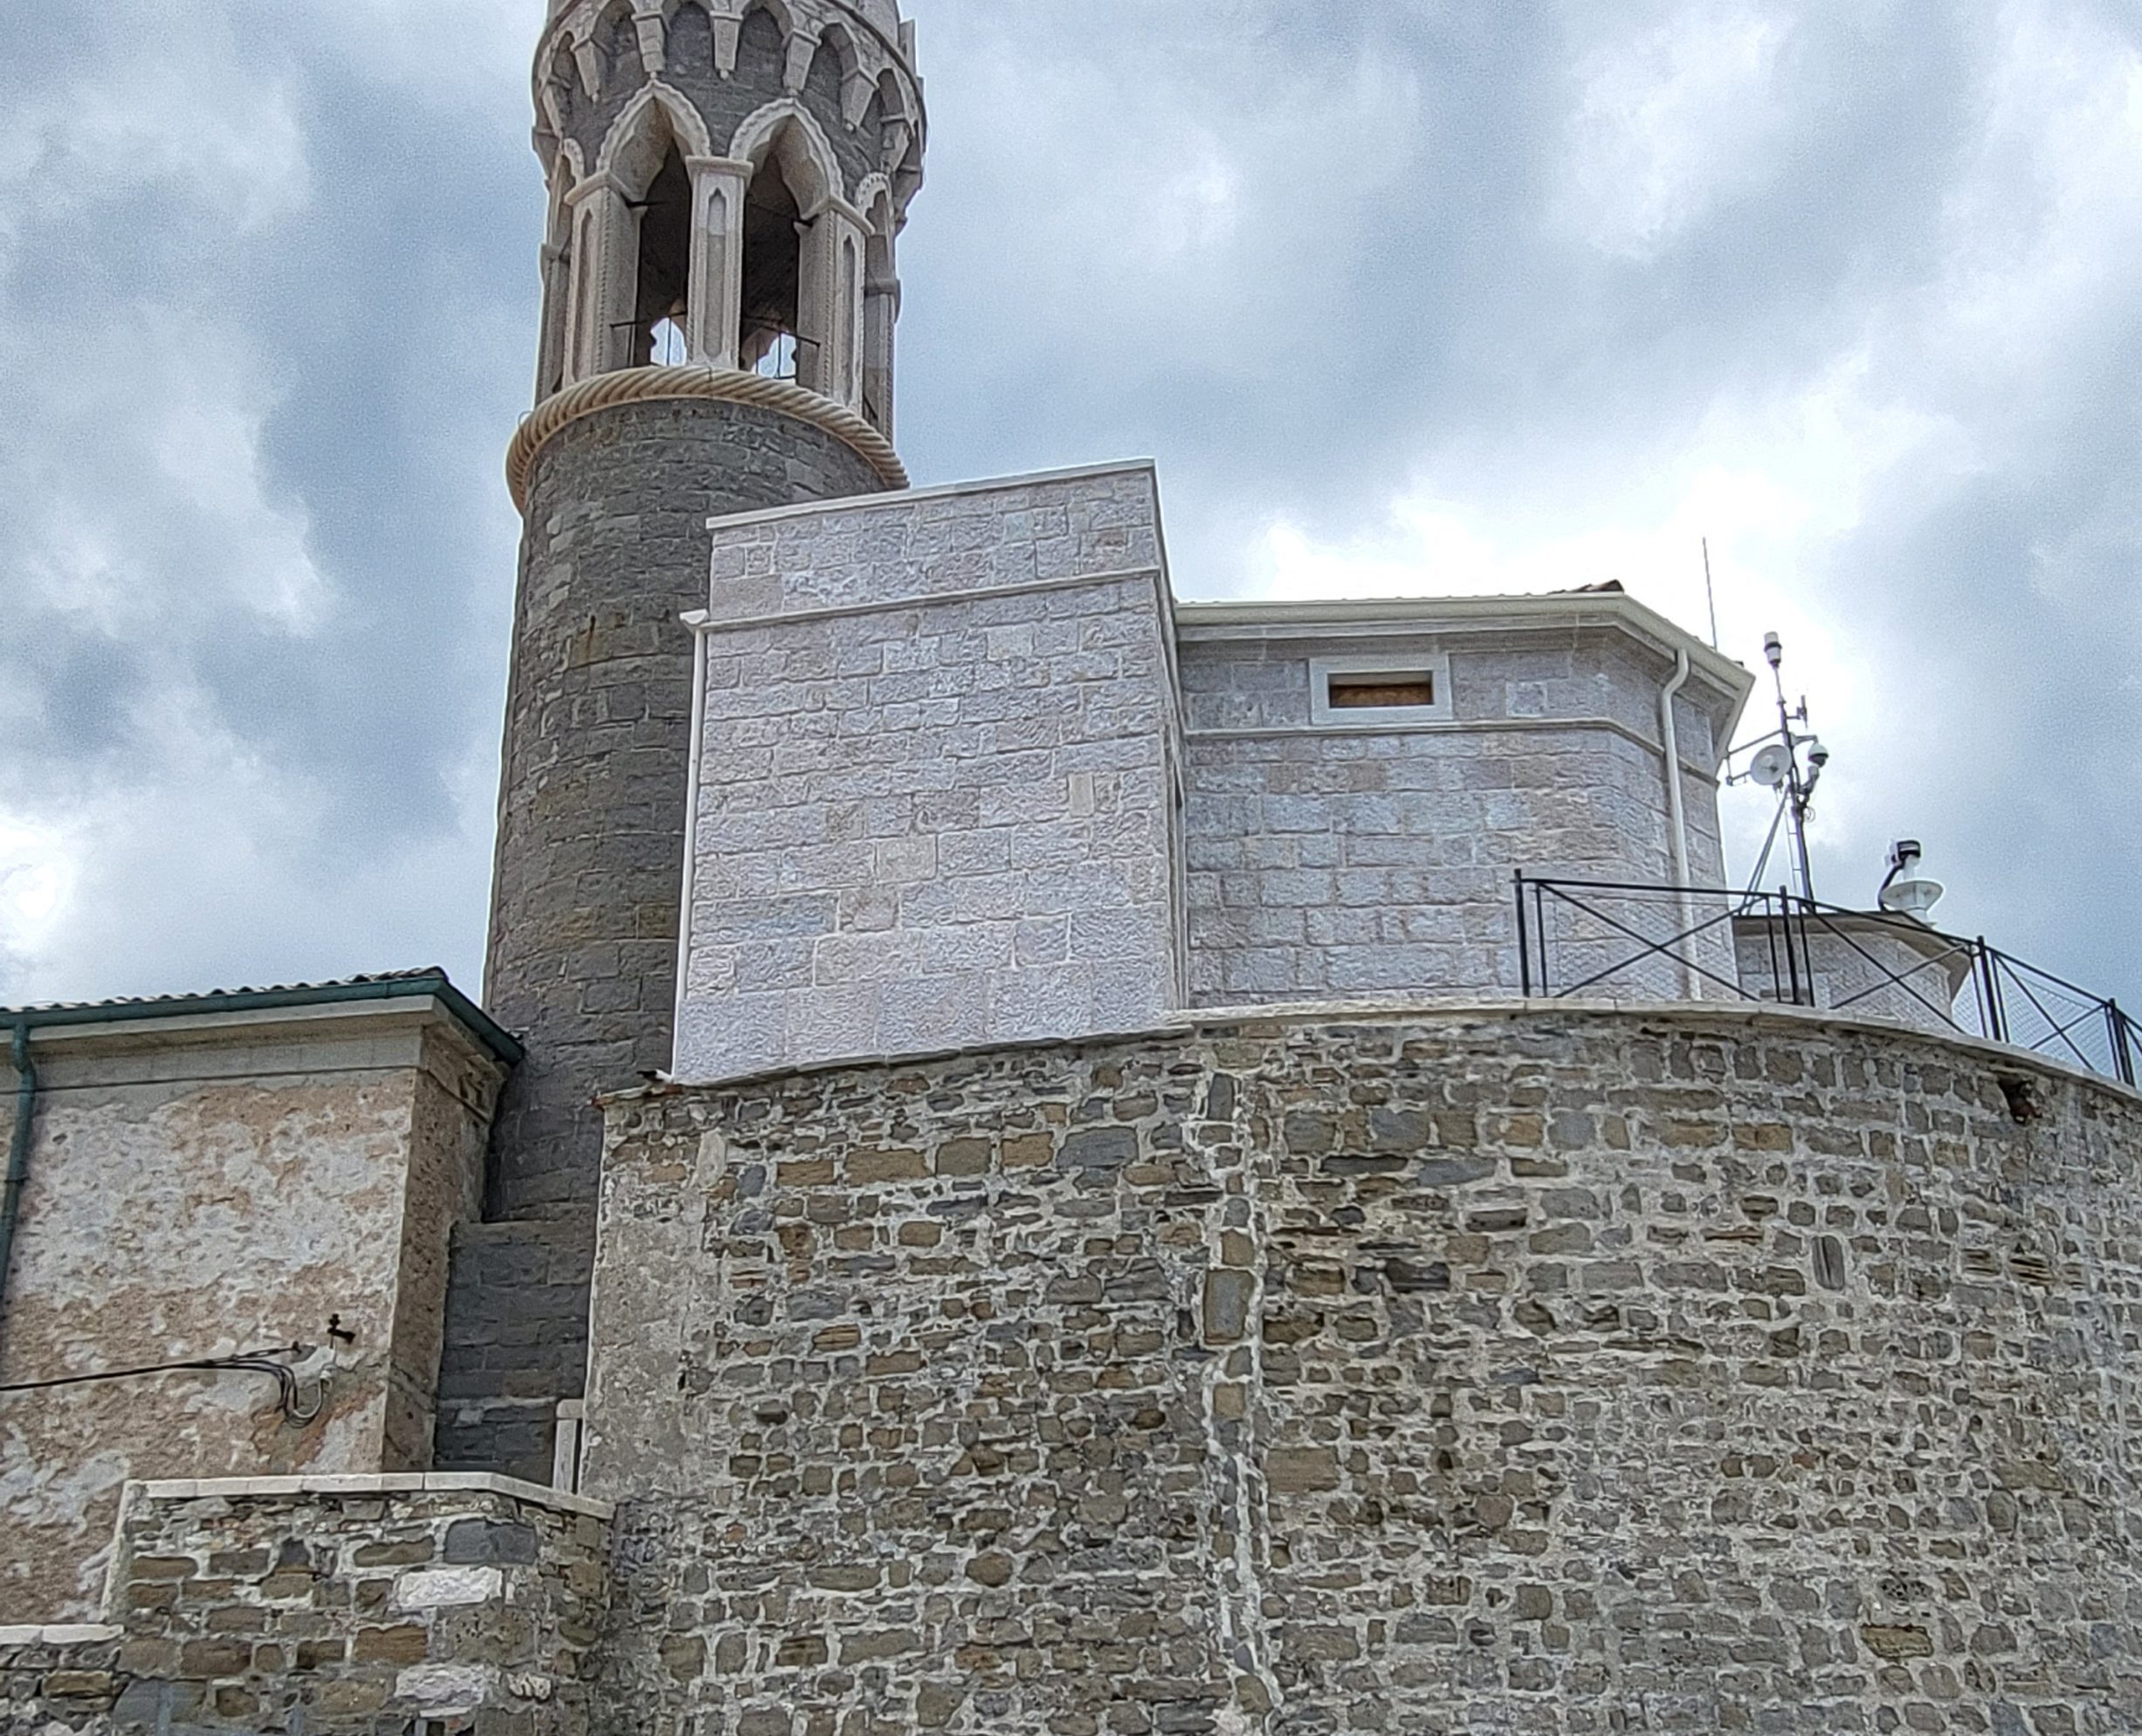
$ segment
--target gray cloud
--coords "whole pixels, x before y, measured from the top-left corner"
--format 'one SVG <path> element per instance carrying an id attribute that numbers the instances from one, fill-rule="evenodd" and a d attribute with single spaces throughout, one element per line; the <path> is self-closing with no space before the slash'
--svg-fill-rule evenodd
<path id="1" fill-rule="evenodd" d="M 2118 2 L 1633 4 L 915 0 L 933 108 L 931 177 L 903 246 L 902 447 L 925 480 L 1147 452 L 1162 460 L 1179 586 L 1195 595 L 1350 581 L 1443 590 L 1484 573 L 1525 584 L 1618 577 L 1693 627 L 1703 620 L 1694 536 L 1716 538 L 1729 650 L 1748 658 L 1774 620 L 1838 752 L 1816 845 L 1825 889 L 1863 898 L 1889 833 L 1925 834 L 1955 891 L 1943 915 L 2094 982 L 2142 989 L 2142 927 L 2120 881 L 2142 844 L 2125 760 L 2142 733 L 2138 305 L 2127 279 L 2142 227 L 2142 24 Z M 0 809 L 1 996 L 149 989 L 442 961 L 469 982 L 478 971 L 515 528 L 497 470 L 532 373 L 540 182 L 525 140 L 533 3 L 202 3 L 182 31 L 149 0 L 55 0 L 5 27 L 24 98 L 0 141 Z M 1315 560 L 1276 568 L 1275 526 Z M 1767 817 L 1736 796 L 1737 836 Z"/>

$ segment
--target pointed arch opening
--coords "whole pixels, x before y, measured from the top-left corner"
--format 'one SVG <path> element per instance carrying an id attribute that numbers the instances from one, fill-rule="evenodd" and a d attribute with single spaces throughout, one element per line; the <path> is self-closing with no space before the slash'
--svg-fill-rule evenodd
<path id="1" fill-rule="evenodd" d="M 757 167 L 745 196 L 740 364 L 747 370 L 782 378 L 796 378 L 802 334 L 802 221 L 800 205 L 776 155 Z"/>
<path id="2" fill-rule="evenodd" d="M 692 208 L 691 179 L 680 151 L 672 140 L 640 203 L 636 301 L 633 316 L 633 366 L 684 361 L 683 322 L 690 302 Z"/>
<path id="3" fill-rule="evenodd" d="M 821 145 L 809 135 L 800 114 L 768 110 L 740 129 L 733 155 L 754 166 L 744 196 L 738 362 L 741 368 L 823 389 L 823 358 L 832 332 L 820 329 L 828 303 L 822 250 L 813 245 L 815 224 L 834 191 L 831 167 Z"/>
<path id="4" fill-rule="evenodd" d="M 682 96 L 664 84 L 650 83 L 615 122 L 591 174 L 573 191 L 576 226 L 573 239 L 574 346 L 567 371 L 571 381 L 619 369 L 697 359 L 692 312 L 704 266 L 697 240 L 699 196 L 692 164 L 710 155 L 704 122 Z"/>

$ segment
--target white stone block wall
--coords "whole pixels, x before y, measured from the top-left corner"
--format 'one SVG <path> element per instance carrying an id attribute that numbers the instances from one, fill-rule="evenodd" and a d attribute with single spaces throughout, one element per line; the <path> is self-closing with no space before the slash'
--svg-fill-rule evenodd
<path id="1" fill-rule="evenodd" d="M 716 523 L 674 1070 L 703 1081 L 818 1061 L 1138 1029 L 1153 1024 L 1182 1000 L 1175 875 L 1177 720 L 1156 492 L 1142 467 L 857 501 Z"/>
<path id="2" fill-rule="evenodd" d="M 1736 922 L 1740 981 L 1750 997 L 1799 1003 L 1859 1018 L 1881 1018 L 1937 1034 L 1980 1027 L 1978 997 L 1971 980 L 1975 961 L 1968 945 L 1901 916 L 1822 912 L 1796 915 L 1787 929 L 1767 912 Z"/>
<path id="3" fill-rule="evenodd" d="M 1186 626 L 1181 656 L 1186 710 L 1191 995 L 1198 1006 L 1399 992 L 1516 992 L 1520 982 L 1514 923 L 1513 873 L 1668 884 L 1673 878 L 1657 700 L 1673 666 L 1616 630 L 1564 624 L 1530 630 L 1283 638 Z M 1376 722 L 1318 727 L 1312 722 L 1311 665 L 1337 651 L 1424 665 L 1447 656 L 1451 719 L 1415 727 Z M 1714 885 L 1722 875 L 1712 742 L 1731 701 L 1715 690 L 1689 688 L 1676 706 L 1693 878 Z M 1679 993 L 1664 965 L 1665 978 L 1617 985 L 1619 995 Z M 1711 962 L 1730 978 L 1732 946 L 1719 934 Z"/>

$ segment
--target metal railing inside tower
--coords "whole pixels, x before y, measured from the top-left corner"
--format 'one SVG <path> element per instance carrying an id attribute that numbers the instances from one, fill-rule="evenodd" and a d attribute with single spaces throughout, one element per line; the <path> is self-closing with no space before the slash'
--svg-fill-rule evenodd
<path id="1" fill-rule="evenodd" d="M 2039 1052 L 2133 1087 L 2142 1075 L 2142 1027 L 2117 1003 L 1977 940 L 1951 936 L 1906 915 L 1851 910 L 1791 894 L 1536 878 L 1519 872 L 1515 888 L 1521 983 L 1526 997 L 1685 999 L 1764 1002 L 1897 1021 L 1924 1029 L 1975 1037 Z"/>

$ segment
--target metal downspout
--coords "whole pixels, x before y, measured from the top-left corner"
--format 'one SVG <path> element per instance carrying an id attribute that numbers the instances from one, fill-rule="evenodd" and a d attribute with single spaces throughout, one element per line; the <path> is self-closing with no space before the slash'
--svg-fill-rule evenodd
<path id="1" fill-rule="evenodd" d="M 4 1183 L 0 1183 L 0 1322 L 3 1322 L 12 1246 L 27 1170 L 37 1080 L 30 1047 L 30 1024 L 20 1019 L 12 1027 L 12 1062 L 17 1075 L 17 1090 Z M 0 1350 L 5 1347 L 4 1328 L 0 1326 Z"/>
<path id="2" fill-rule="evenodd" d="M 1676 673 L 1660 694 L 1660 713 L 1674 885 L 1680 890 L 1679 906 L 1683 933 L 1691 937 L 1684 942 L 1692 951 L 1697 921 L 1691 890 L 1692 880 L 1674 701 L 1691 678 L 1691 664 L 1685 648 L 1676 651 Z M 1685 955 L 1678 961 L 1684 998 L 1701 1000 L 1701 977 Z"/>

